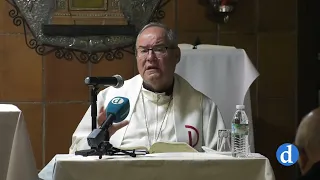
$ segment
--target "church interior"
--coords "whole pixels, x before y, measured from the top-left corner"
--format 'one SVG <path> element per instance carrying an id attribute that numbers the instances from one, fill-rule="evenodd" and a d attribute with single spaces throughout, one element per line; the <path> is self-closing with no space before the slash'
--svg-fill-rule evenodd
<path id="1" fill-rule="evenodd" d="M 43 26 L 49 35 L 39 35 L 40 31 L 24 25 L 28 21 L 37 25 L 49 20 L 43 17 L 23 15 L 28 13 L 15 14 L 15 3 L 23 3 L 19 0 L 5 0 L 0 2 L 0 104 L 12 104 L 19 108 L 23 114 L 38 172 L 42 170 L 56 154 L 68 154 L 73 133 L 90 104 L 90 90 L 83 80 L 89 76 L 109 77 L 118 74 L 127 80 L 138 74 L 136 59 L 131 47 L 135 34 L 133 26 L 129 26 L 127 16 L 142 17 L 138 12 L 127 14 L 122 12 L 120 2 L 129 3 L 135 1 L 121 0 L 96 0 L 88 2 L 81 0 L 52 0 L 50 24 Z M 259 74 L 248 86 L 250 106 L 250 117 L 252 121 L 252 127 L 254 151 L 264 156 L 269 160 L 276 179 L 287 180 L 295 179 L 300 176 L 299 165 L 283 166 L 277 161 L 276 152 L 281 144 L 294 142 L 296 131 L 303 116 L 320 105 L 319 45 L 320 35 L 318 2 L 297 0 L 227 0 L 234 9 L 216 13 L 212 5 L 221 1 L 217 0 L 161 0 L 162 6 L 155 19 L 176 31 L 179 45 L 192 45 L 192 49 L 203 44 L 242 49 L 249 61 Z M 62 47 L 54 48 L 60 40 L 55 41 L 54 33 L 60 33 L 59 38 L 67 34 L 72 34 L 78 31 L 85 32 L 72 40 L 61 38 Z M 46 0 L 27 0 L 30 9 L 43 8 L 37 2 L 50 2 Z M 95 50 L 101 51 L 114 46 L 121 46 L 121 50 L 109 51 L 101 56 L 95 54 Z M 151 17 L 147 4 L 157 2 L 144 0 L 139 12 L 143 11 Z M 107 32 L 113 37 L 90 39 L 86 33 L 93 33 L 96 38 Z M 131 22 L 140 27 L 150 19 L 139 20 L 132 18 Z M 115 25 L 114 29 L 101 29 L 99 25 Z M 222 72 L 221 79 L 232 72 Z M 53 44 L 46 46 L 45 51 L 40 43 Z M 193 74 L 203 73 L 198 71 L 193 72 L 189 69 L 188 73 Z M 61 30 L 61 25 L 72 27 Z M 88 29 L 86 25 L 92 25 L 92 29 Z M 67 49 L 73 48 L 77 50 L 73 52 Z M 124 35 L 116 36 L 121 31 Z"/>

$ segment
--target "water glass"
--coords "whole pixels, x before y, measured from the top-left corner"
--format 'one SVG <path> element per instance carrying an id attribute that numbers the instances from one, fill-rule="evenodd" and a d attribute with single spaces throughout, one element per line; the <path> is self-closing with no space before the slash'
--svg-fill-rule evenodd
<path id="1" fill-rule="evenodd" d="M 231 130 L 229 129 L 221 129 L 219 130 L 218 131 L 218 138 L 217 147 L 217 151 L 222 152 L 231 152 Z"/>

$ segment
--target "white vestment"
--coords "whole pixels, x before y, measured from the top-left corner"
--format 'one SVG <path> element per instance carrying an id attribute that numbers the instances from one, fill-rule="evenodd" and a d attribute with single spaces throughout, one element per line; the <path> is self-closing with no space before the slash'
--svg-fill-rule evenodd
<path id="1" fill-rule="evenodd" d="M 102 106 L 106 107 L 112 98 L 119 96 L 128 98 L 130 103 L 130 110 L 126 119 L 130 124 L 120 129 L 110 137 L 110 143 L 115 147 L 132 147 L 143 146 L 148 147 L 157 141 L 182 142 L 186 142 L 197 150 L 202 151 L 201 145 L 214 149 L 218 139 L 218 129 L 225 129 L 224 123 L 220 113 L 215 103 L 209 98 L 202 93 L 196 90 L 184 79 L 175 73 L 174 84 L 171 103 L 170 103 L 170 97 L 152 92 L 147 90 L 142 87 L 143 80 L 139 74 L 130 79 L 125 81 L 123 86 L 117 89 L 112 87 L 109 87 L 99 92 L 97 99 L 97 113 Z M 73 153 L 79 150 L 90 149 L 87 142 L 87 137 L 92 130 L 91 109 L 90 106 L 75 131 L 72 138 L 72 144 L 68 153 Z"/>

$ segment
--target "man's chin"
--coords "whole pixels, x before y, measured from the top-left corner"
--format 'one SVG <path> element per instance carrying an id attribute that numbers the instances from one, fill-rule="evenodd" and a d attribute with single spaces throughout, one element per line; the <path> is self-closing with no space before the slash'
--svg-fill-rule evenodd
<path id="1" fill-rule="evenodd" d="M 150 73 L 145 76 L 146 80 L 151 81 L 151 82 L 154 81 L 159 80 L 161 77 L 160 73 Z"/>

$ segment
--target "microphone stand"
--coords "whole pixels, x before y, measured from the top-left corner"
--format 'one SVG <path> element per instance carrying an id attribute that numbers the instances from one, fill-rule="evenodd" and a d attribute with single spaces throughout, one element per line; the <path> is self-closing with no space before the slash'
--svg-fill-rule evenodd
<path id="1" fill-rule="evenodd" d="M 92 132 L 97 126 L 97 96 L 99 88 L 97 84 L 93 85 L 92 84 L 92 88 L 90 93 L 91 97 L 91 110 L 92 128 Z M 92 147 L 89 149 L 77 151 L 76 150 L 75 155 L 89 156 L 90 155 L 96 154 L 96 149 L 93 147 Z"/>
<path id="2" fill-rule="evenodd" d="M 97 96 L 99 88 L 96 85 L 92 87 L 91 92 L 91 109 L 92 125 L 92 132 L 95 128 L 96 130 L 97 122 Z"/>
<path id="3" fill-rule="evenodd" d="M 137 155 L 135 150 L 130 151 L 124 150 L 119 149 L 112 146 L 112 145 L 109 141 L 109 133 L 107 129 L 105 133 L 105 140 L 101 142 L 97 149 L 98 149 L 97 152 L 99 156 L 99 159 L 103 158 L 102 157 L 102 155 L 121 155 L 116 153 L 122 153 L 124 155 L 128 155 L 132 157 L 136 157 Z"/>
<path id="4" fill-rule="evenodd" d="M 109 141 L 110 137 L 109 136 L 108 127 L 105 132 L 105 140 L 100 143 L 97 148 L 95 147 L 91 147 L 91 149 L 82 150 L 78 151 L 75 152 L 75 155 L 81 155 L 85 157 L 90 156 L 99 156 L 99 159 L 101 159 L 103 155 L 121 155 L 116 153 L 121 153 L 125 155 L 129 155 L 132 157 L 136 157 L 136 155 L 137 155 L 135 150 L 129 151 L 121 150 L 112 146 L 112 145 Z M 99 89 L 97 85 L 93 85 L 91 91 L 91 109 L 92 127 L 92 131 L 97 128 L 97 97 L 98 91 Z"/>

